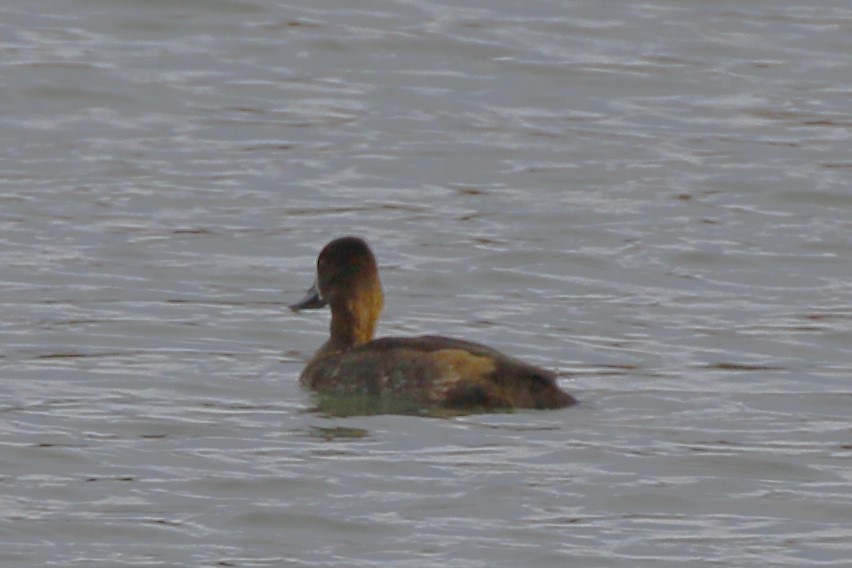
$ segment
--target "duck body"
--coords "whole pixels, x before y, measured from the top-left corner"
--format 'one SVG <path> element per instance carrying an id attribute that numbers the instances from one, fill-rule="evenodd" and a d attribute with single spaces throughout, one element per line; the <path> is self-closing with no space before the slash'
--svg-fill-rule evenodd
<path id="1" fill-rule="evenodd" d="M 391 337 L 377 339 L 344 351 L 317 355 L 307 365 L 300 377 L 302 384 L 320 393 L 339 393 L 380 398 L 389 398 L 427 406 L 435 405 L 450 408 L 559 408 L 575 401 L 556 385 L 555 374 L 509 357 L 485 346 L 462 340 L 437 336 L 423 336 L 406 338 Z"/>
<path id="2" fill-rule="evenodd" d="M 331 337 L 316 353 L 300 375 L 300 383 L 321 395 L 348 396 L 417 409 L 437 407 L 464 410 L 489 410 L 519 408 L 560 408 L 577 402 L 573 397 L 559 388 L 554 373 L 505 355 L 489 347 L 465 340 L 436 336 L 372 338 L 383 304 L 383 295 L 374 256 L 365 242 L 355 237 L 343 237 L 328 244 L 320 254 L 317 265 L 317 282 L 302 301 L 290 307 L 295 311 L 318 308 L 328 304 L 332 309 Z"/>

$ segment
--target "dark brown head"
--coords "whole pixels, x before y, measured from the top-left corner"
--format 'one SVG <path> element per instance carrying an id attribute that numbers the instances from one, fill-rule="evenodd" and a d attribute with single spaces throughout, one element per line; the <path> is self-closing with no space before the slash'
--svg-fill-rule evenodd
<path id="1" fill-rule="evenodd" d="M 332 241 L 321 250 L 317 263 L 317 280 L 304 299 L 290 306 L 293 311 L 320 308 L 328 304 L 332 309 L 331 343 L 340 348 L 347 348 L 369 341 L 374 335 L 375 327 L 383 307 L 383 294 L 375 258 L 366 242 L 356 237 L 342 237 Z"/>

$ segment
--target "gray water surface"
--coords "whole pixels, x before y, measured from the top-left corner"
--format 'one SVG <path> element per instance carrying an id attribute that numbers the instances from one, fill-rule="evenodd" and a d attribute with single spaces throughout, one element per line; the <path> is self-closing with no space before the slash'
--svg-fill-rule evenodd
<path id="1" fill-rule="evenodd" d="M 465 567 L 847 567 L 852 548 L 852 5 L 840 1 L 634 2 L 512 2 L 191 0 L 130 2 L 96 0 L 38 3 L 10 0 L 0 6 L 0 369 L 0 566 Z M 297 383 L 298 372 L 327 334 L 328 314 L 292 314 L 285 308 L 311 284 L 316 254 L 326 241 L 348 233 L 366 237 L 379 257 L 388 302 L 380 335 L 439 333 L 481 342 L 560 372 L 560 384 L 583 402 L 572 409 L 436 419 L 407 416 L 327 417 L 312 411 L 313 400 Z"/>

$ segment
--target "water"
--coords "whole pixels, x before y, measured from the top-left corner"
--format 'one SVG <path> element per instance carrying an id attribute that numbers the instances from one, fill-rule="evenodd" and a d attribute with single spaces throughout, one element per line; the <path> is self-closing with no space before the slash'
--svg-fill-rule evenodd
<path id="1" fill-rule="evenodd" d="M 847 2 L 465 2 L 274 2 L 270 0 L 135 2 L 78 0 L 46 5 L 12 0 L 0 7 L 0 189 L 0 300 L 3 309 L 0 396 L 0 564 L 4 566 L 344 566 L 480 567 L 847 566 L 852 552 L 852 283 L 852 98 L 852 9 Z M 583 402 L 569 410 L 434 419 L 400 416 L 332 418 L 316 414 L 295 378 L 327 331 L 327 314 L 292 315 L 285 308 L 311 284 L 315 256 L 324 242 L 347 233 L 367 237 L 379 257 L 388 301 L 380 334 L 444 333 L 482 342 L 562 373 L 561 385 Z"/>

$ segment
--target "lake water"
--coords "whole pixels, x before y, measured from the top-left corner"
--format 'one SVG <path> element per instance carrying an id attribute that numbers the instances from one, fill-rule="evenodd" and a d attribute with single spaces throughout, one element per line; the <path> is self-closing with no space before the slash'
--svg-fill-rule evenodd
<path id="1" fill-rule="evenodd" d="M 852 7 L 847 1 L 470 1 L 76 0 L 43 3 L 7 0 L 0 9 L 0 338 L 0 564 L 4 567 L 564 567 L 847 567 L 852 553 Z M 380 335 L 440 333 L 482 342 L 554 370 L 581 405 L 563 410 L 436 419 L 411 416 L 328 417 L 315 412 L 297 374 L 327 334 L 328 313 L 292 314 L 285 308 L 311 284 L 316 254 L 325 242 L 348 233 L 368 238 L 379 259 L 388 301 Z"/>

